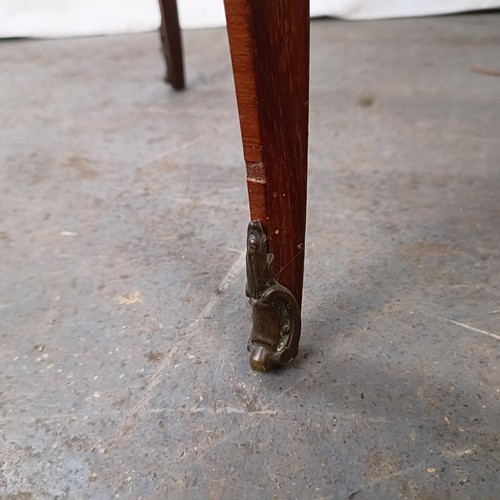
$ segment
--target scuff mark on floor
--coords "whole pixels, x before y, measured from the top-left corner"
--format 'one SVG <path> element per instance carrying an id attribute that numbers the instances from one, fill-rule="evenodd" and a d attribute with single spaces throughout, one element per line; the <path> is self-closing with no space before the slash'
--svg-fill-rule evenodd
<path id="1" fill-rule="evenodd" d="M 500 335 L 495 334 L 484 330 L 479 329 L 470 325 L 452 320 L 450 319 L 446 319 L 446 321 L 450 322 L 458 326 L 460 326 L 468 330 L 483 334 L 497 340 L 500 340 Z"/>

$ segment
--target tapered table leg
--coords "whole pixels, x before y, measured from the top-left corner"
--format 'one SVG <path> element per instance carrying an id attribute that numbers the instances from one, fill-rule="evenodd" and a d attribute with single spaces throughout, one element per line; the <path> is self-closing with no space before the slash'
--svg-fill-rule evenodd
<path id="1" fill-rule="evenodd" d="M 178 18 L 178 14 L 176 0 L 159 0 L 161 15 L 161 35 L 163 50 L 166 62 L 167 70 L 165 81 L 172 85 L 173 88 L 178 90 L 185 89 L 181 33 Z"/>
<path id="2" fill-rule="evenodd" d="M 307 186 L 308 114 L 309 84 L 309 0 L 224 0 L 246 167 L 251 220 L 247 237 L 247 291 L 253 311 L 253 326 L 249 344 L 251 367 L 259 371 L 267 371 L 287 363 L 296 356 L 300 334 L 300 311 L 303 281 Z"/>

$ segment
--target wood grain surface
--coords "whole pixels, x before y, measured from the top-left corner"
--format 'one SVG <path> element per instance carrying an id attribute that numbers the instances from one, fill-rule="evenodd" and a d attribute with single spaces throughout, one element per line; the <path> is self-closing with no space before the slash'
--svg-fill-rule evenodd
<path id="1" fill-rule="evenodd" d="M 300 304 L 302 295 L 306 213 L 308 129 L 309 71 L 309 0 L 225 0 L 228 33 L 232 60 L 246 167 L 251 219 L 261 221 L 268 237 L 269 249 L 275 256 L 275 271 L 278 281 L 289 289 Z"/>

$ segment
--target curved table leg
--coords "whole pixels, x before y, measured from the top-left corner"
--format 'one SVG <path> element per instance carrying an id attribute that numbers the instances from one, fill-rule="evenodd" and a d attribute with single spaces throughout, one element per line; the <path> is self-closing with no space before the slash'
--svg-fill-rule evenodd
<path id="1" fill-rule="evenodd" d="M 251 367 L 259 371 L 268 371 L 287 363 L 296 356 L 300 334 L 300 312 L 303 280 L 307 184 L 308 114 L 309 84 L 309 0 L 224 0 L 246 167 L 251 220 L 247 240 L 247 291 L 253 311 L 253 326 L 249 344 Z"/>

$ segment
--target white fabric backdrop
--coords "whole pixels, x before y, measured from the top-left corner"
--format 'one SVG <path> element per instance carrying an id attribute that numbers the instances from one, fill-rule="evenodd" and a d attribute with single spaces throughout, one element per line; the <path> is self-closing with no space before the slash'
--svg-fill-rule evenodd
<path id="1" fill-rule="evenodd" d="M 148 31 L 158 28 L 160 20 L 158 4 L 157 0 L 0 0 L 0 37 L 30 36 L 35 37 L 55 37 L 93 35 Z M 351 19 L 369 19 L 378 18 L 416 16 L 500 7 L 500 0 L 311 0 L 311 14 L 315 16 L 328 15 Z M 178 0 L 180 20 L 183 28 L 217 27 L 225 24 L 223 0 Z"/>

